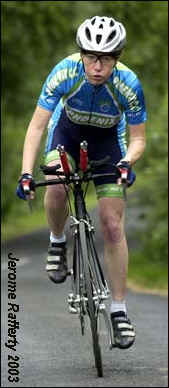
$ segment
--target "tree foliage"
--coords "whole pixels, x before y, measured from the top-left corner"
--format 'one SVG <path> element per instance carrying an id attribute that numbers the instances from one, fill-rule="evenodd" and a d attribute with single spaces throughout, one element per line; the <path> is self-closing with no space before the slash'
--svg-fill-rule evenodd
<path id="1" fill-rule="evenodd" d="M 152 88 L 157 98 L 153 100 L 156 107 L 158 99 L 164 91 L 166 86 L 167 66 L 166 55 L 167 57 L 167 2 L 163 1 L 116 1 L 112 2 L 108 1 L 103 2 L 77 1 L 2 1 L 2 49 L 3 93 L 5 93 L 5 101 L 9 108 L 11 113 L 25 114 L 35 104 L 42 82 L 56 62 L 73 51 L 77 50 L 75 42 L 75 37 L 77 26 L 86 18 L 96 14 L 113 16 L 126 25 L 128 40 L 127 48 L 123 58 L 126 63 L 134 68 L 142 79 L 146 93 L 151 95 Z"/>

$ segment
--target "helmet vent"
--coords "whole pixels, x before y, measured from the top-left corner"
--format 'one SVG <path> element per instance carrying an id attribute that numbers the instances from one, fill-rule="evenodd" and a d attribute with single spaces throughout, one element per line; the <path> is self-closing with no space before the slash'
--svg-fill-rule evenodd
<path id="1" fill-rule="evenodd" d="M 116 33 L 114 30 L 109 36 L 107 39 L 106 43 L 107 43 L 113 40 L 116 34 Z"/>
<path id="2" fill-rule="evenodd" d="M 91 34 L 89 28 L 87 28 L 85 29 L 86 35 L 89 41 L 90 40 L 91 42 Z"/>
<path id="3" fill-rule="evenodd" d="M 113 27 L 115 23 L 114 22 L 112 19 L 110 22 L 110 27 Z"/>
<path id="4" fill-rule="evenodd" d="M 92 25 L 96 24 L 95 23 L 96 18 L 93 18 L 91 22 Z"/>
<path id="5" fill-rule="evenodd" d="M 99 44 L 102 38 L 102 35 L 98 35 L 97 34 L 96 39 L 97 44 Z"/>
<path id="6" fill-rule="evenodd" d="M 120 27 L 121 34 L 122 33 L 122 29 L 120 25 L 119 27 Z"/>
<path id="7" fill-rule="evenodd" d="M 102 29 L 103 29 L 103 24 L 100 24 L 99 28 Z"/>

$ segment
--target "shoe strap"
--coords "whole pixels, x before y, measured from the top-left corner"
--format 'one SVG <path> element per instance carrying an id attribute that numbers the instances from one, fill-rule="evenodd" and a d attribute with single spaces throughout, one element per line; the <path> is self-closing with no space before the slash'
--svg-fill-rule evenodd
<path id="1" fill-rule="evenodd" d="M 65 265 L 65 263 L 64 256 L 51 256 L 53 255 L 47 257 L 47 259 L 46 270 L 50 271 L 54 270 L 59 271 L 61 265 Z"/>
<path id="2" fill-rule="evenodd" d="M 62 257 L 60 256 L 54 256 L 50 255 L 52 256 L 49 255 L 47 258 L 47 262 L 49 263 L 58 264 L 62 262 L 62 259 L 61 261 Z"/>
<path id="3" fill-rule="evenodd" d="M 54 256 L 57 255 L 64 256 L 64 255 L 66 252 L 66 248 L 65 243 L 59 243 L 61 244 L 56 243 L 52 243 L 51 247 L 50 245 L 48 251 L 49 254 L 53 254 Z"/>
<path id="4" fill-rule="evenodd" d="M 50 246 L 50 247 L 54 248 L 52 247 L 65 248 L 66 246 L 66 242 L 58 243 L 56 243 L 52 242 Z"/>

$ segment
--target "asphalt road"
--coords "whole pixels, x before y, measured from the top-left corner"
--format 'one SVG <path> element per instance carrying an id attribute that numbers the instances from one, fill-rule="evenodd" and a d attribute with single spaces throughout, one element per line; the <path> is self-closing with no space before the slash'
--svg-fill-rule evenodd
<path id="1" fill-rule="evenodd" d="M 135 326 L 137 335 L 135 345 L 127 350 L 115 349 L 111 352 L 108 348 L 106 335 L 103 327 L 102 332 L 104 340 L 102 355 L 104 368 L 104 378 L 97 378 L 91 345 L 91 338 L 89 328 L 87 328 L 85 337 L 81 336 L 78 317 L 67 312 L 67 295 L 70 289 L 70 282 L 69 277 L 65 283 L 58 286 L 49 281 L 45 271 L 45 260 L 48 243 L 48 230 L 41 231 L 9 242 L 2 250 L 2 315 L 2 354 L 1 361 L 2 367 L 1 386 L 6 387 L 131 387 L 168 387 L 168 364 L 167 360 L 168 352 L 168 316 L 167 312 L 168 304 L 167 297 L 128 291 L 127 302 L 129 315 Z M 11 257 L 20 259 L 16 263 L 16 288 L 15 292 L 16 299 L 12 300 L 8 298 L 8 276 L 10 271 L 7 264 L 9 253 L 12 253 Z M 9 332 L 17 342 L 13 348 L 9 349 L 4 343 L 10 344 Z M 12 331 L 8 320 L 19 322 L 19 328 Z M 14 309 L 9 303 L 20 307 L 10 318 L 8 308 Z M 19 382 L 9 382 L 8 378 L 13 379 L 19 376 Z M 7 365 L 12 360 L 10 356 L 15 357 L 16 363 Z M 99 235 L 100 248 L 102 251 L 102 240 Z"/>

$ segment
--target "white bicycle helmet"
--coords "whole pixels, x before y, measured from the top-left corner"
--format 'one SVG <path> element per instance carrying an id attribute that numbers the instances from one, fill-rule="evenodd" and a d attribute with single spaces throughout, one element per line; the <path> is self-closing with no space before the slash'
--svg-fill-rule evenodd
<path id="1" fill-rule="evenodd" d="M 77 31 L 76 40 L 77 44 L 81 49 L 91 51 L 97 51 L 105 53 L 113 53 L 120 50 L 124 47 L 126 40 L 126 31 L 123 25 L 112 18 L 95 16 L 90 19 L 85 20 L 79 27 Z"/>

